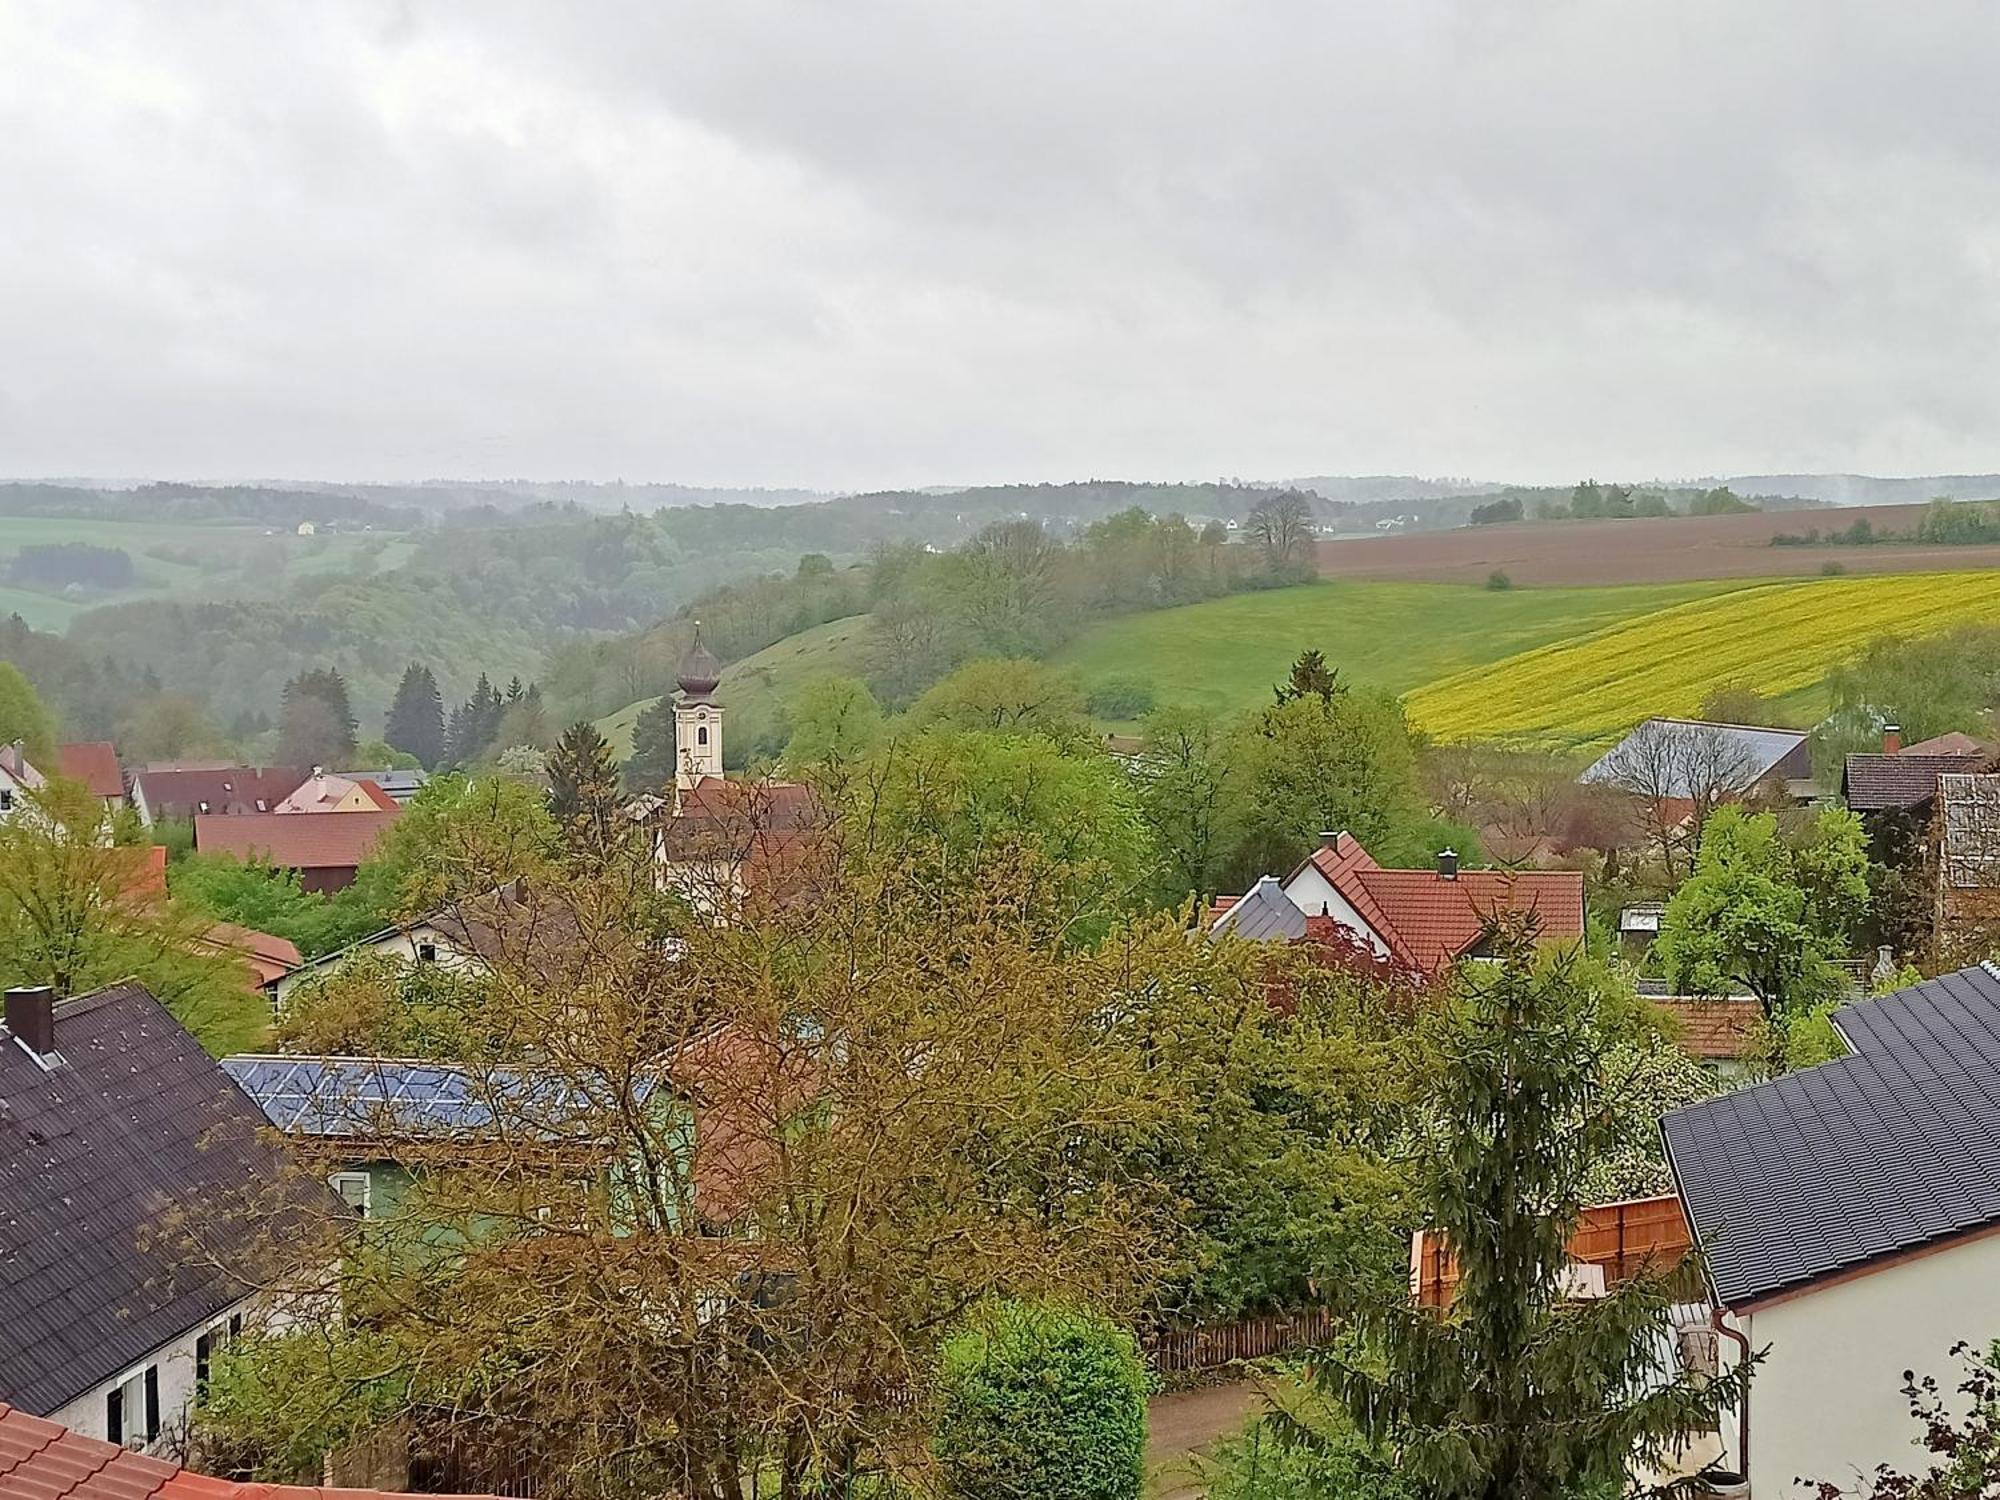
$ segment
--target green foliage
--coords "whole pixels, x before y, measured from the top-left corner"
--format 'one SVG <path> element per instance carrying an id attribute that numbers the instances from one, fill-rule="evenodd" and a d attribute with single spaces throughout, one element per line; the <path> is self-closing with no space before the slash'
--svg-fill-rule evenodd
<path id="1" fill-rule="evenodd" d="M 51 775 L 54 771 L 57 739 L 55 719 L 22 672 L 9 661 L 0 661 L 0 744 L 23 743 L 28 760 Z"/>
<path id="2" fill-rule="evenodd" d="M 134 976 L 208 1049 L 220 1055 L 256 1044 L 268 1014 L 238 962 L 201 945 L 208 920 L 173 903 L 135 900 L 132 891 L 144 879 L 145 848 L 112 842 L 111 819 L 100 801 L 79 784 L 58 779 L 23 796 L 12 818 L 0 823 L 0 984 L 49 986 L 62 995 L 78 994 Z"/>
<path id="3" fill-rule="evenodd" d="M 2000 506 L 1989 502 L 1957 502 L 1941 498 L 1932 501 L 1926 508 L 1915 529 L 1915 540 L 1925 543 L 1956 545 L 1974 545 L 2000 542 Z"/>
<path id="4" fill-rule="evenodd" d="M 1150 680 L 1143 677 L 1128 675 L 1104 679 L 1092 685 L 1086 697 L 1086 703 L 1090 714 L 1102 719 L 1119 720 L 1139 719 L 1155 708 L 1155 689 Z"/>
<path id="5" fill-rule="evenodd" d="M 1165 708 L 1147 717 L 1135 783 L 1138 809 L 1149 833 L 1155 865 L 1153 897 L 1163 904 L 1214 894 L 1224 831 L 1222 822 L 1232 769 L 1226 746 L 1227 729 L 1215 714 L 1196 708 Z"/>
<path id="6" fill-rule="evenodd" d="M 800 693 L 790 712 L 792 732 L 782 757 L 785 768 L 795 775 L 824 774 L 836 768 L 849 766 L 878 747 L 886 730 L 881 710 L 865 683 L 853 677 L 835 675 L 814 680 Z"/>
<path id="7" fill-rule="evenodd" d="M 1934 635 L 1911 638 L 1883 636 L 1872 639 L 1853 660 L 1828 675 L 1834 711 L 1818 736 L 1822 760 L 1835 767 L 1843 754 L 1879 750 L 1881 722 L 1900 724 L 1909 743 L 1955 730 L 1983 735 L 1989 713 L 2000 704 L 2000 626 L 1968 624 Z"/>
<path id="8" fill-rule="evenodd" d="M 262 860 L 240 861 L 231 856 L 192 854 L 170 865 L 170 887 L 176 900 L 213 920 L 227 922 L 290 939 L 307 959 L 341 948 L 386 924 L 386 913 L 368 904 L 369 884 L 359 882 L 331 896 L 303 890 L 296 872 L 272 867 Z"/>
<path id="9" fill-rule="evenodd" d="M 221 1472 L 246 1472 L 256 1481 L 284 1484 L 317 1484 L 324 1454 L 363 1436 L 395 1415 L 407 1398 L 411 1384 L 390 1344 L 356 1326 L 275 1334 L 247 1333 L 212 1355 L 209 1381 L 193 1413 L 196 1442 L 207 1466 Z"/>
<path id="10" fill-rule="evenodd" d="M 1313 1379 L 1320 1392 L 1341 1402 L 1370 1453 L 1395 1454 L 1397 1473 L 1429 1500 L 1556 1500 L 1581 1488 L 1622 1488 L 1629 1465 L 1654 1463 L 1694 1433 L 1711 1429 L 1744 1378 L 1734 1374 L 1703 1385 L 1685 1373 L 1664 1380 L 1654 1366 L 1656 1341 L 1669 1335 L 1672 1304 L 1662 1284 L 1642 1276 L 1593 1301 L 1564 1301 L 1559 1284 L 1590 1169 L 1619 1143 L 1604 1104 L 1605 1072 L 1597 997 L 1569 965 L 1538 962 L 1520 931 L 1497 936 L 1500 962 L 1464 967 L 1451 1000 L 1436 1016 L 1441 1065 L 1432 1090 L 1437 1128 L 1421 1143 L 1420 1194 L 1425 1220 L 1444 1234 L 1460 1271 L 1452 1306 L 1443 1317 L 1402 1297 L 1367 1301 L 1354 1310 L 1351 1336 L 1324 1352 Z M 1288 1431 L 1309 1448 L 1326 1446 L 1309 1424 L 1293 1421 Z"/>
<path id="11" fill-rule="evenodd" d="M 472 973 L 435 963 L 412 962 L 389 954 L 360 952 L 295 986 L 275 1027 L 278 1050 L 310 1055 L 418 1057 L 462 1060 L 486 1050 L 480 1018 L 488 999 L 486 984 Z"/>
<path id="12" fill-rule="evenodd" d="M 331 769 L 350 762 L 356 748 L 356 724 L 345 680 L 337 669 L 317 668 L 300 674 L 286 684 L 281 699 L 278 750 L 279 763 L 306 768 L 321 766 Z"/>
<path id="13" fill-rule="evenodd" d="M 1677 1042 L 1656 1029 L 1613 1043 L 1603 1048 L 1601 1098 L 1612 1123 L 1606 1143 L 1582 1179 L 1580 1194 L 1585 1203 L 1598 1203 L 1670 1193 L 1675 1189 L 1660 1143 L 1659 1120 L 1664 1113 L 1714 1097 L 1728 1086 L 1718 1072 L 1688 1054 Z"/>
<path id="14" fill-rule="evenodd" d="M 1470 525 L 1484 525 L 1521 521 L 1524 516 L 1523 502 L 1519 496 L 1509 496 L 1477 506 L 1470 512 L 1468 519 Z"/>
<path id="15" fill-rule="evenodd" d="M 548 801 L 550 814 L 573 851 L 604 853 L 624 825 L 620 808 L 618 769 L 607 743 L 593 724 L 581 720 L 564 732 L 546 759 L 545 772 L 549 782 Z"/>
<path id="16" fill-rule="evenodd" d="M 1399 703 L 1385 692 L 1350 686 L 1326 697 L 1308 696 L 1268 707 L 1237 730 L 1227 755 L 1231 766 L 1226 819 L 1231 830 L 1231 845 L 1225 857 L 1225 883 L 1242 888 L 1265 872 L 1288 870 L 1310 851 L 1322 830 L 1347 830 L 1389 864 L 1405 850 L 1409 830 L 1420 824 L 1425 814 L 1414 787 L 1414 755 Z"/>
<path id="17" fill-rule="evenodd" d="M 1146 1429 L 1147 1377 L 1131 1335 L 1097 1313 L 1057 1305 L 1005 1302 L 980 1309 L 942 1347 L 939 1358 L 936 1425 L 932 1445 L 953 1494 L 965 1500 L 1138 1500 L 1142 1487 Z"/>
<path id="18" fill-rule="evenodd" d="M 1495 570 L 1489 574 L 1485 584 L 1487 591 L 1502 592 L 1511 590 L 1514 586 L 1510 576 L 1503 570 Z"/>
<path id="19" fill-rule="evenodd" d="M 671 697 L 663 695 L 639 713 L 633 725 L 631 754 L 622 767 L 622 782 L 629 791 L 658 794 L 674 784 L 678 772 L 675 706 Z"/>
<path id="20" fill-rule="evenodd" d="M 1289 1421 L 1312 1431 L 1310 1442 L 1297 1441 L 1278 1421 L 1261 1416 L 1252 1419 L 1241 1432 L 1216 1444 L 1200 1472 L 1209 1500 L 1423 1500 L 1416 1488 L 1398 1476 L 1392 1462 L 1370 1450 L 1342 1409 L 1309 1391 L 1287 1391 L 1280 1396 Z"/>
<path id="21" fill-rule="evenodd" d="M 503 879 L 544 875 L 560 847 L 559 830 L 538 787 L 503 775 L 450 773 L 432 777 L 379 839 L 370 857 L 357 871 L 356 898 L 393 917 L 419 916 L 454 900 L 483 893 Z"/>
<path id="22" fill-rule="evenodd" d="M 1738 496 L 1727 487 L 1723 486 L 1701 492 L 1693 497 L 1688 506 L 1688 514 L 1696 516 L 1747 513 L 1755 511 L 1758 507 Z"/>
<path id="23" fill-rule="evenodd" d="M 216 724 L 204 706 L 192 698 L 171 694 L 154 694 L 140 699 L 119 726 L 116 736 L 117 747 L 124 761 L 137 766 L 156 761 L 213 757 L 228 754 L 232 748 L 228 735 Z"/>
<path id="24" fill-rule="evenodd" d="M 1039 734 L 1063 742 L 1087 736 L 1082 693 L 1073 675 L 1031 660 L 991 658 L 973 661 L 935 684 L 918 699 L 909 712 L 909 724 L 920 729 L 934 724 L 962 730 Z"/>
<path id="25" fill-rule="evenodd" d="M 1669 901 L 1655 951 L 1670 980 L 1685 993 L 1723 996 L 1741 987 L 1757 997 L 1770 1020 L 1828 997 L 1839 985 L 1829 961 L 1843 953 L 1847 935 L 1865 914 L 1868 897 L 1867 859 L 1857 818 L 1835 809 L 1824 810 L 1795 844 L 1784 841 L 1775 814 L 1749 812 L 1734 804 L 1719 807 L 1706 822 L 1693 872 Z"/>

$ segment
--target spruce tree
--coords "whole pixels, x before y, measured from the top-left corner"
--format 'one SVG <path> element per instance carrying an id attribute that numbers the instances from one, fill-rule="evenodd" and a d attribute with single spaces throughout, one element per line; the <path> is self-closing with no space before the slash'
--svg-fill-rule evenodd
<path id="1" fill-rule="evenodd" d="M 619 825 L 618 769 L 608 743 L 592 723 L 579 720 L 560 736 L 543 765 L 549 782 L 549 808 L 572 849 L 585 854 L 608 852 Z"/>
<path id="2" fill-rule="evenodd" d="M 658 793 L 674 783 L 678 772 L 675 706 L 670 696 L 663 696 L 639 714 L 634 724 L 632 756 L 625 762 L 623 773 L 625 786 L 632 791 Z"/>
<path id="3" fill-rule="evenodd" d="M 413 755 L 426 770 L 435 768 L 445 755 L 445 729 L 442 700 L 434 675 L 427 666 L 410 663 L 400 682 L 386 720 L 385 740 L 392 748 Z"/>
<path id="4" fill-rule="evenodd" d="M 336 769 L 352 756 L 356 748 L 356 725 L 345 681 L 335 669 L 311 669 L 290 679 L 282 689 L 278 757 L 284 765 Z"/>
<path id="5" fill-rule="evenodd" d="M 1561 1500 L 1582 1493 L 1621 1493 L 1634 1464 L 1653 1464 L 1694 1434 L 1715 1429 L 1720 1411 L 1739 1398 L 1747 1370 L 1706 1382 L 1656 1369 L 1659 1348 L 1671 1346 L 1671 1298 L 1659 1278 L 1641 1275 L 1595 1300 L 1565 1300 L 1562 1280 L 1586 1171 L 1617 1142 L 1618 1122 L 1602 1096 L 1603 1028 L 1596 1023 L 1596 996 L 1568 961 L 1537 961 L 1531 926 L 1493 933 L 1498 962 L 1465 964 L 1444 1022 L 1433 1119 L 1424 1133 L 1422 1195 L 1429 1225 L 1443 1233 L 1458 1267 L 1452 1306 L 1442 1314 L 1401 1300 L 1355 1308 L 1353 1342 L 1327 1354 L 1314 1375 L 1320 1389 L 1339 1400 L 1376 1453 L 1393 1456 L 1398 1477 L 1436 1500 Z"/>

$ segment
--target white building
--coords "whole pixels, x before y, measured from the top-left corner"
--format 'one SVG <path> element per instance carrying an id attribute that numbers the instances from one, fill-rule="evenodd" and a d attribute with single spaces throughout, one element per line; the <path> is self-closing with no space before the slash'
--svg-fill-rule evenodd
<path id="1" fill-rule="evenodd" d="M 1920 1473 L 1930 1465 L 1905 1397 L 1906 1372 L 1935 1376 L 1943 1393 L 1954 1391 L 1962 1371 L 1949 1351 L 1962 1341 L 1983 1352 L 2000 1334 L 2000 970 L 1980 965 L 1842 1009 L 1834 1021 L 1851 1055 L 1676 1112 L 1663 1120 L 1663 1131 L 1687 1222 L 1703 1254 L 1720 1326 L 1765 1355 L 1751 1380 L 1748 1407 L 1723 1434 L 1727 1467 L 1745 1469 L 1757 1500 L 1800 1494 L 1793 1480 L 1829 1481 L 1847 1490 L 1882 1464 Z"/>

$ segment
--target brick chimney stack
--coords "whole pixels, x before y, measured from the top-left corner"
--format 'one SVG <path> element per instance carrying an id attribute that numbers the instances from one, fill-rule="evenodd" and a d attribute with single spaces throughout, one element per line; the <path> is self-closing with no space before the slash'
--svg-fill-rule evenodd
<path id="1" fill-rule="evenodd" d="M 8 989 L 4 994 L 4 1019 L 7 1030 L 39 1057 L 46 1057 L 55 1052 L 53 1024 L 54 993 L 49 987 Z"/>
<path id="2" fill-rule="evenodd" d="M 1458 856 L 1455 850 L 1448 847 L 1439 851 L 1436 857 L 1436 867 L 1438 875 L 1444 880 L 1456 880 L 1458 873 Z"/>
<path id="3" fill-rule="evenodd" d="M 1882 753 L 1889 755 L 1899 754 L 1902 748 L 1902 734 L 1901 725 L 1894 723 L 1888 723 L 1883 726 L 1882 741 Z"/>

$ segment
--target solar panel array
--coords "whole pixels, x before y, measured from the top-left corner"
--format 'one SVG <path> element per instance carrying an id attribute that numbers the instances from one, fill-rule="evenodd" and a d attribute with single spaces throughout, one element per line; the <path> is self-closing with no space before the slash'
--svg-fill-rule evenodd
<path id="1" fill-rule="evenodd" d="M 497 1074 L 477 1079 L 463 1069 L 431 1062 L 393 1059 L 262 1056 L 239 1056 L 225 1059 L 222 1066 L 274 1125 L 288 1133 L 313 1136 L 396 1135 L 475 1132 L 493 1124 L 495 1100 L 530 1102 L 517 1075 Z"/>
<path id="2" fill-rule="evenodd" d="M 1835 1017 L 1854 1055 L 1671 1113 L 1661 1124 L 1691 1228 L 1705 1253 L 1717 1299 L 1725 1306 L 1741 1305 L 1846 1269 L 2000 1220 L 2000 971 L 1981 965 L 1846 1008 Z"/>

